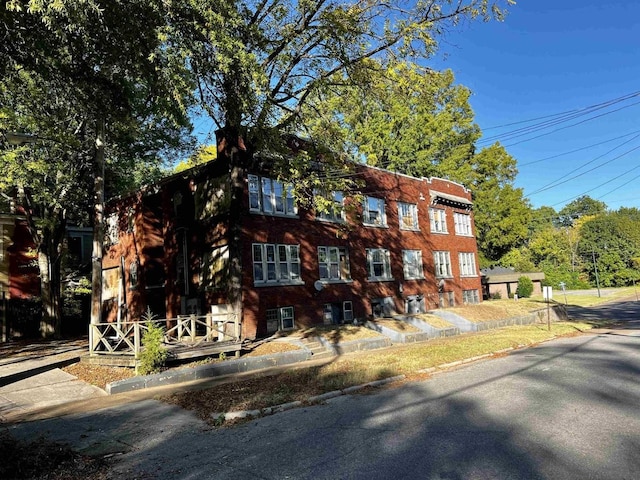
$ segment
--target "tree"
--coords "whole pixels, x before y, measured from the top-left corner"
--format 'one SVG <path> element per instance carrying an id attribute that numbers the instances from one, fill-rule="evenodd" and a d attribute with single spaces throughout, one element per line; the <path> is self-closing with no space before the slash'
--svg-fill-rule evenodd
<path id="1" fill-rule="evenodd" d="M 423 68 L 408 62 L 390 61 L 386 66 L 372 59 L 366 63 L 369 77 L 368 84 L 343 87 L 346 78 L 335 78 L 336 87 L 330 86 L 313 98 L 307 108 L 308 126 L 312 136 L 321 136 L 331 140 L 336 150 L 346 149 L 356 158 L 361 158 L 368 164 L 417 176 L 434 176 L 467 168 L 473 155 L 474 144 L 480 135 L 479 128 L 473 122 L 473 112 L 468 102 L 471 92 L 461 85 L 454 85 L 454 76 L 450 70 L 439 72 Z"/>
<path id="2" fill-rule="evenodd" d="M 518 286 L 517 284 L 516 294 L 521 298 L 529 298 L 533 291 L 533 282 L 529 277 L 525 276 L 521 276 L 518 280 Z"/>
<path id="3" fill-rule="evenodd" d="M 622 286 L 627 285 L 640 278 L 639 273 L 636 269 L 635 259 L 640 255 L 640 222 L 633 217 L 626 216 L 626 212 L 619 213 L 612 212 L 592 217 L 581 225 L 580 232 L 579 252 L 591 261 L 584 261 L 592 279 L 595 278 L 595 269 L 598 269 L 600 283 L 604 286 Z"/>
<path id="4" fill-rule="evenodd" d="M 531 216 L 530 206 L 523 196 L 522 190 L 513 186 L 517 171 L 514 160 L 499 143 L 484 149 L 474 156 L 469 169 L 469 179 L 460 178 L 459 181 L 469 186 L 474 193 L 474 218 L 478 233 L 478 246 L 488 260 L 494 262 L 498 261 L 507 252 L 524 244 L 528 234 L 528 222 Z"/>
<path id="5" fill-rule="evenodd" d="M 408 4 L 400 1 L 380 2 L 361 0 L 328 2 L 321 0 L 288 1 L 282 0 L 245 1 L 241 0 L 214 0 L 210 2 L 182 2 L 173 13 L 171 34 L 174 42 L 183 46 L 198 80 L 198 92 L 202 107 L 218 127 L 217 135 L 219 160 L 229 164 L 231 201 L 229 265 L 230 269 L 229 299 L 237 313 L 241 311 L 240 279 L 242 270 L 239 222 L 243 206 L 241 200 L 243 174 L 253 151 L 265 149 L 264 145 L 278 143 L 284 131 L 296 132 L 305 122 L 303 106 L 338 77 L 344 78 L 345 86 L 368 83 L 366 64 L 371 58 L 427 58 L 436 48 L 439 34 L 467 19 L 503 18 L 503 11 L 498 4 L 510 4 L 514 1 L 462 0 L 458 2 L 422 0 Z M 296 175 L 304 185 L 325 184 L 339 175 L 331 174 L 322 179 L 302 162 L 292 168 L 289 159 L 274 165 L 290 178 Z"/>
<path id="6" fill-rule="evenodd" d="M 608 208 L 604 202 L 595 200 L 585 195 L 569 203 L 559 211 L 559 223 L 563 226 L 571 226 L 578 219 L 586 215 L 597 215 L 605 213 Z"/>
<path id="7" fill-rule="evenodd" d="M 30 218 L 32 232 L 38 240 L 43 286 L 44 335 L 59 333 L 60 315 L 59 261 L 65 225 L 70 213 L 80 216 L 88 213 L 83 206 L 94 205 L 94 309 L 99 311 L 101 284 L 102 229 L 105 135 L 109 138 L 106 171 L 131 174 L 133 164 L 157 163 L 162 152 L 179 145 L 187 122 L 187 109 L 191 86 L 183 60 L 163 44 L 166 13 L 160 3 L 151 2 L 59 0 L 42 2 L 14 0 L 0 6 L 0 23 L 5 34 L 0 50 L 2 57 L 0 87 L 1 102 L 0 129 L 7 131 L 26 131 L 39 139 L 35 146 L 16 150 L 2 149 L 4 178 L 18 184 L 34 186 L 22 198 L 28 213 L 35 212 L 34 204 L 46 207 Z M 119 181 L 115 186 L 132 184 Z"/>

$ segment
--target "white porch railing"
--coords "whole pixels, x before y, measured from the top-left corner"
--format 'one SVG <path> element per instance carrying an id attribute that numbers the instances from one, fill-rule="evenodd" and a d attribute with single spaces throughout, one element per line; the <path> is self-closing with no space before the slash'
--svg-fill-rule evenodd
<path id="1" fill-rule="evenodd" d="M 108 355 L 120 355 L 138 357 L 141 350 L 144 345 L 142 340 L 144 331 L 148 330 L 150 324 L 154 324 L 165 328 L 164 343 L 169 346 L 182 346 L 197 347 L 205 344 L 210 345 L 224 341 L 239 342 L 241 334 L 240 327 L 236 313 L 210 313 L 203 316 L 189 315 L 171 319 L 156 319 L 149 321 L 121 322 L 91 324 L 89 330 L 89 350 L 91 356 Z M 172 324 L 170 328 L 165 327 Z"/>

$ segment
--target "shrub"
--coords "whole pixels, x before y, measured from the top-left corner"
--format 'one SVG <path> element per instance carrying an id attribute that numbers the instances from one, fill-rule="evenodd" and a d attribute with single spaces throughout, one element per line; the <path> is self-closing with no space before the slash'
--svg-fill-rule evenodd
<path id="1" fill-rule="evenodd" d="M 518 280 L 518 285 L 516 290 L 516 294 L 517 294 L 519 298 L 529 298 L 533 292 L 533 281 L 529 277 L 525 276 L 521 276 Z"/>
<path id="2" fill-rule="evenodd" d="M 154 316 L 149 309 L 141 318 L 148 323 L 148 329 L 143 333 L 142 340 L 142 344 L 143 348 L 139 356 L 139 362 L 137 366 L 137 373 L 141 375 L 146 375 L 159 372 L 165 364 L 168 354 L 167 350 L 163 345 L 164 333 L 164 329 L 153 322 Z"/>
<path id="3" fill-rule="evenodd" d="M 501 293 L 496 291 L 497 292 L 492 293 L 491 295 L 491 299 L 494 300 L 498 300 L 502 299 L 502 297 Z"/>

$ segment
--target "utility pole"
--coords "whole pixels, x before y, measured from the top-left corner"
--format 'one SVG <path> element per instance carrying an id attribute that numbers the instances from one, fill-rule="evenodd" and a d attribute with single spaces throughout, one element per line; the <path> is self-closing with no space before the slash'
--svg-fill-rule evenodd
<path id="1" fill-rule="evenodd" d="M 598 297 L 601 297 L 600 287 L 599 282 L 599 278 L 597 264 L 595 254 L 595 250 L 593 246 L 592 247 L 592 255 L 594 266 L 595 272 L 596 284 L 598 292 Z"/>

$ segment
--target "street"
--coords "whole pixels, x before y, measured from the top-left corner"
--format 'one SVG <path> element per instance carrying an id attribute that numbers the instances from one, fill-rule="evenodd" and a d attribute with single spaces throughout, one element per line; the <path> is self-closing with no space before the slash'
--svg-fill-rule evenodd
<path id="1" fill-rule="evenodd" d="M 66 441 L 88 453 L 113 454 L 114 478 L 213 479 L 384 479 L 388 478 L 435 479 L 586 479 L 631 479 L 640 476 L 640 331 L 638 302 L 624 302 L 576 312 L 585 315 L 615 316 L 626 322 L 618 328 L 547 342 L 536 347 L 514 351 L 509 356 L 480 362 L 436 375 L 427 381 L 402 383 L 373 393 L 341 396 L 321 405 L 295 409 L 228 428 L 212 429 L 188 413 L 153 400 L 87 414 L 18 425 L 11 429 L 16 436 L 31 437 L 46 432 L 53 439 Z"/>

